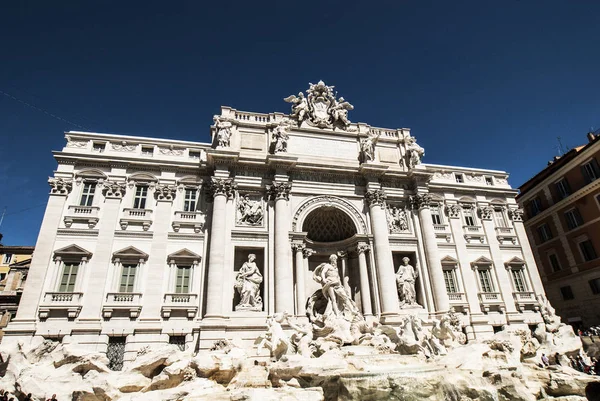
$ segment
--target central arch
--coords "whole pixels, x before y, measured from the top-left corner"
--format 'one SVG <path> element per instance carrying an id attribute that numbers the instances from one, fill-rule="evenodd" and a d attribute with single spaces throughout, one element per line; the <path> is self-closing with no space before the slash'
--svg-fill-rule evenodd
<path id="1" fill-rule="evenodd" d="M 302 227 L 302 231 L 307 233 L 307 239 L 317 242 L 338 242 L 352 237 L 357 233 L 356 226 L 350 217 L 345 213 L 339 209 L 334 207 L 322 206 L 310 212 L 305 219 Z"/>
<path id="2" fill-rule="evenodd" d="M 298 208 L 294 215 L 292 223 L 292 231 L 296 232 L 307 231 L 307 229 L 319 223 L 318 220 L 314 220 L 313 217 L 324 216 L 330 221 L 334 221 L 346 228 L 346 229 L 339 228 L 344 232 L 349 232 L 350 222 L 353 227 L 353 234 L 367 234 L 367 226 L 362 215 L 356 207 L 349 202 L 341 198 L 327 195 L 322 195 L 310 198 L 304 201 Z M 314 216 L 313 212 L 318 212 Z M 318 211 L 316 209 L 323 209 Z"/>

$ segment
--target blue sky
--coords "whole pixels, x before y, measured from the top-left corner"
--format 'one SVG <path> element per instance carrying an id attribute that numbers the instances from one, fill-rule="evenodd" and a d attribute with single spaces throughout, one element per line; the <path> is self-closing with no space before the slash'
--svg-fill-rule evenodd
<path id="1" fill-rule="evenodd" d="M 7 245 L 35 245 L 48 194 L 47 178 L 57 166 L 50 153 L 63 147 L 65 130 L 84 130 L 207 142 L 212 118 L 222 104 L 257 112 L 290 111 L 281 98 L 307 88 L 308 83 L 323 79 L 356 107 L 349 119 L 383 127 L 409 127 L 426 151 L 424 162 L 506 170 L 511 174 L 510 183 L 516 187 L 540 170 L 557 152 L 557 135 L 567 148 L 586 142 L 585 134 L 591 127 L 600 128 L 600 37 L 598 25 L 600 1 L 368 1 L 239 2 L 157 1 L 65 1 L 4 1 L 0 11 L 0 208 L 8 208 L 0 230 Z"/>

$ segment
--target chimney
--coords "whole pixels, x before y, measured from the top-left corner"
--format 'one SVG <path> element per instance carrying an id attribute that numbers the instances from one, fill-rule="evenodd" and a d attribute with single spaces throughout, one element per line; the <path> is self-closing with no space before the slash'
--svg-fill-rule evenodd
<path id="1" fill-rule="evenodd" d="M 589 132 L 587 135 L 588 140 L 589 142 L 593 142 L 594 141 L 596 137 L 593 132 Z"/>

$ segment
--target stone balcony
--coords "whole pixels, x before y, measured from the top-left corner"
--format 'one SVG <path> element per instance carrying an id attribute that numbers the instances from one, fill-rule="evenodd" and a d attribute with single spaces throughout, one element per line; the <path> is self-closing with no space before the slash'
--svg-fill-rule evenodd
<path id="1" fill-rule="evenodd" d="M 478 241 L 483 244 L 485 239 L 485 234 L 481 226 L 474 226 L 464 225 L 463 228 L 464 234 L 465 232 L 464 237 L 467 242 L 467 243 L 471 243 L 473 241 Z"/>
<path id="2" fill-rule="evenodd" d="M 127 312 L 130 318 L 133 319 L 138 317 L 142 307 L 142 301 L 141 303 L 142 293 L 116 292 L 114 293 L 107 293 L 105 303 L 103 306 L 103 317 L 106 319 L 110 319 L 115 311 L 123 311 Z"/>
<path id="3" fill-rule="evenodd" d="M 183 313 L 189 320 L 196 316 L 198 309 L 198 295 L 196 294 L 169 293 L 164 295 L 164 303 L 161 310 L 162 318 L 169 319 L 174 311 Z"/>
<path id="4" fill-rule="evenodd" d="M 450 242 L 452 237 L 451 234 L 448 224 L 434 224 L 433 226 L 436 237 L 437 238 L 441 238 L 445 240 L 446 242 Z"/>
<path id="5" fill-rule="evenodd" d="M 522 311 L 528 308 L 528 307 L 532 309 L 539 310 L 539 304 L 534 292 L 513 292 L 513 297 L 518 310 Z"/>
<path id="6" fill-rule="evenodd" d="M 517 241 L 517 238 L 512 227 L 496 227 L 495 229 L 497 238 L 499 242 L 501 245 L 506 244 L 511 244 L 516 245 Z"/>
<path id="7" fill-rule="evenodd" d="M 176 211 L 172 224 L 172 227 L 175 232 L 180 232 L 181 227 L 185 227 L 192 228 L 195 233 L 199 233 L 203 230 L 206 218 L 205 214 L 201 212 L 192 212 Z"/>
<path id="8" fill-rule="evenodd" d="M 148 209 L 139 209 L 127 208 L 123 210 L 123 216 L 120 220 L 120 225 L 122 230 L 126 230 L 129 225 L 141 225 L 144 231 L 148 231 L 148 230 L 152 224 L 152 210 Z"/>
<path id="9" fill-rule="evenodd" d="M 75 319 L 81 310 L 83 293 L 79 292 L 45 292 L 43 301 L 40 305 L 38 311 L 38 316 L 41 321 L 47 319 L 52 311 L 66 311 L 67 317 L 70 319 Z"/>
<path id="10" fill-rule="evenodd" d="M 497 292 L 479 292 L 478 295 L 482 310 L 486 313 L 490 311 L 491 307 L 493 307 L 502 311 L 504 310 L 504 302 L 502 298 L 501 293 Z"/>
<path id="11" fill-rule="evenodd" d="M 74 222 L 79 222 L 86 223 L 89 228 L 94 228 L 100 219 L 98 218 L 99 212 L 99 207 L 95 206 L 79 206 L 73 205 L 69 206 L 66 214 L 64 218 L 64 223 L 67 228 L 70 228 Z"/>
<path id="12" fill-rule="evenodd" d="M 455 292 L 453 293 L 448 293 L 448 297 L 450 305 L 459 311 L 461 311 L 465 313 L 469 311 L 469 306 L 468 302 L 466 298 L 466 293 Z"/>

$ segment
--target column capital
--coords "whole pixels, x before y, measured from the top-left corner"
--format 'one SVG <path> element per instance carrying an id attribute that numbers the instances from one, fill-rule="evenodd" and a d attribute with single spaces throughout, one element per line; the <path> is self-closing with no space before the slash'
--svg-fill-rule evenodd
<path id="1" fill-rule="evenodd" d="M 347 259 L 348 257 L 348 252 L 346 251 L 338 251 L 336 255 L 342 259 Z"/>
<path id="2" fill-rule="evenodd" d="M 233 198 L 235 192 L 237 188 L 237 184 L 230 178 L 225 179 L 212 177 L 210 181 L 207 183 L 208 195 L 209 200 L 212 201 L 216 195 L 223 195 L 229 199 Z"/>
<path id="3" fill-rule="evenodd" d="M 305 247 L 303 250 L 303 254 L 304 258 L 308 258 L 314 254 L 316 252 L 312 249 L 308 248 Z"/>
<path id="4" fill-rule="evenodd" d="M 126 182 L 122 181 L 123 182 L 110 181 L 106 181 L 102 184 L 104 189 L 103 188 L 105 198 L 116 199 L 122 199 L 126 192 L 126 186 L 127 188 Z"/>
<path id="5" fill-rule="evenodd" d="M 430 194 L 428 193 L 419 193 L 421 194 L 417 194 L 410 197 L 410 201 L 413 207 L 413 208 L 418 209 L 429 208 L 432 202 L 432 198 Z"/>
<path id="6" fill-rule="evenodd" d="M 58 195 L 67 196 L 71 192 L 72 188 L 72 180 L 66 180 L 60 177 L 56 178 L 52 177 L 48 179 L 48 183 L 51 188 L 50 195 Z"/>
<path id="7" fill-rule="evenodd" d="M 514 209 L 510 209 L 509 208 L 508 213 L 511 219 L 515 222 L 522 222 L 523 220 L 523 211 L 521 208 L 518 208 Z"/>
<path id="8" fill-rule="evenodd" d="M 385 193 L 382 189 L 372 189 L 374 190 L 370 190 L 365 193 L 365 198 L 367 202 L 368 206 L 383 206 L 384 203 L 387 197 Z"/>
<path id="9" fill-rule="evenodd" d="M 267 192 L 269 199 L 274 200 L 282 199 L 289 200 L 289 196 L 292 186 L 291 182 L 273 182 L 272 185 L 267 186 Z"/>
<path id="10" fill-rule="evenodd" d="M 297 252 L 303 252 L 305 248 L 305 244 L 303 243 L 296 242 L 292 242 L 291 246 L 292 250 L 293 250 Z"/>
<path id="11" fill-rule="evenodd" d="M 162 184 L 158 184 L 155 189 L 154 193 L 157 200 L 158 201 L 166 201 L 171 202 L 174 200 L 176 193 L 176 187 L 173 185 Z"/>
<path id="12" fill-rule="evenodd" d="M 493 215 L 494 209 L 494 208 L 488 205 L 484 206 L 479 206 L 478 211 L 482 220 L 491 220 Z"/>
<path id="13" fill-rule="evenodd" d="M 453 219 L 457 219 L 461 217 L 460 216 L 461 209 L 460 205 L 455 203 L 456 204 L 450 204 L 446 206 L 446 212 L 449 218 Z"/>
<path id="14" fill-rule="evenodd" d="M 356 247 L 356 251 L 358 254 L 365 253 L 370 250 L 370 245 L 362 243 L 363 244 L 359 243 Z"/>

